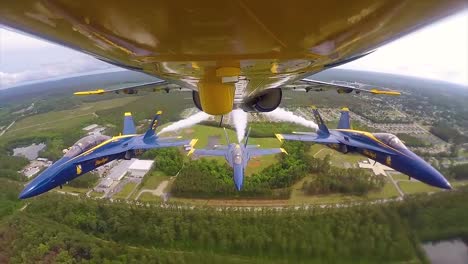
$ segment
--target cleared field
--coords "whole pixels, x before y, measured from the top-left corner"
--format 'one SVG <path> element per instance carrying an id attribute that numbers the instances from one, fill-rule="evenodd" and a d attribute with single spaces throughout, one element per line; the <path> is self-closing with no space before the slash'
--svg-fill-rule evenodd
<path id="1" fill-rule="evenodd" d="M 133 182 L 128 182 L 122 189 L 121 191 L 116 194 L 112 196 L 112 198 L 117 199 L 126 199 L 127 197 L 132 191 L 136 186 L 137 184 Z"/>
<path id="2" fill-rule="evenodd" d="M 121 98 L 106 100 L 90 103 L 85 103 L 78 108 L 35 115 L 22 119 L 15 123 L 4 135 L 6 139 L 14 137 L 18 137 L 29 134 L 33 131 L 61 130 L 64 129 L 83 127 L 97 117 L 93 114 L 97 111 L 122 106 L 138 99 L 138 97 L 123 97 Z"/>
<path id="3" fill-rule="evenodd" d="M 399 196 L 399 194 L 393 183 L 387 181 L 381 191 L 372 191 L 367 194 L 367 198 L 372 199 L 380 199 L 395 198 Z"/>
<path id="4" fill-rule="evenodd" d="M 146 192 L 142 194 L 141 194 L 139 198 L 140 201 L 145 202 L 162 202 L 163 200 L 159 197 L 147 192 Z"/>
<path id="5" fill-rule="evenodd" d="M 468 180 L 465 180 L 461 181 L 452 181 L 450 182 L 453 187 L 459 187 L 463 186 L 468 185 Z"/>
<path id="6" fill-rule="evenodd" d="M 432 192 L 441 191 L 441 189 L 427 185 L 427 184 L 417 181 L 399 181 L 398 184 L 403 192 L 406 194 L 420 193 L 425 192 Z"/>
<path id="7" fill-rule="evenodd" d="M 404 180 L 408 180 L 409 178 L 408 176 L 400 173 L 390 173 L 390 175 L 395 181 Z"/>
<path id="8" fill-rule="evenodd" d="M 90 196 L 92 197 L 99 198 L 103 196 L 104 194 L 105 193 L 101 192 L 92 191 L 91 193 L 90 191 Z"/>
<path id="9" fill-rule="evenodd" d="M 344 154 L 337 151 L 331 149 L 325 146 L 317 144 L 313 144 L 311 148 L 310 153 L 316 158 L 324 159 L 328 155 L 330 155 L 332 165 L 343 167 L 349 167 L 349 168 L 353 167 L 357 168 L 360 161 L 367 160 L 364 156 L 357 154 L 352 153 Z"/>
<path id="10" fill-rule="evenodd" d="M 152 190 L 157 188 L 162 181 L 170 179 L 168 178 L 170 177 L 166 175 L 162 172 L 160 171 L 154 171 L 150 174 L 145 176 L 145 178 L 140 186 L 139 190 L 140 189 L 150 189 Z"/>
<path id="11" fill-rule="evenodd" d="M 61 188 L 63 189 L 57 188 L 56 188 L 53 190 L 60 191 L 74 193 L 83 194 L 89 191 L 89 189 L 85 188 L 79 188 L 73 187 L 66 185 L 65 185 Z"/>
<path id="12" fill-rule="evenodd" d="M 223 129 L 224 128 L 201 125 L 196 125 L 194 126 L 183 130 L 181 134 L 184 138 L 198 138 L 198 141 L 194 148 L 203 148 L 207 146 L 210 137 L 219 137 L 217 144 L 227 145 Z M 267 156 L 263 156 L 259 158 L 254 158 L 250 161 L 248 166 L 246 170 L 246 177 L 254 173 L 257 173 L 277 161 L 276 155 L 269 155 Z M 260 145 L 260 148 L 279 148 L 282 144 L 275 138 L 250 138 L 248 144 L 256 145 Z M 227 129 L 228 136 L 231 143 L 237 143 L 237 135 L 234 130 Z M 217 161 L 221 162 L 225 162 L 224 157 L 203 157 L 203 158 L 219 160 Z"/>
<path id="13" fill-rule="evenodd" d="M 381 199 L 385 199 L 398 197 L 398 193 L 395 187 L 391 182 L 387 182 L 381 190 L 377 191 L 372 191 L 367 194 L 368 195 L 362 196 L 339 194 L 313 195 L 307 195 L 301 190 L 305 180 L 310 182 L 313 178 L 313 176 L 307 176 L 293 186 L 289 202 L 289 204 L 293 205 L 302 204 L 327 204 L 344 203 L 362 201 Z"/>
<path id="14" fill-rule="evenodd" d="M 198 148 L 203 148 L 207 146 L 209 137 L 219 137 L 219 144 L 223 144 L 223 145 L 227 144 L 224 133 L 223 128 L 210 126 L 200 125 L 196 125 L 189 128 L 183 129 L 180 135 L 181 135 L 185 138 L 197 138 L 198 141 L 195 147 Z M 226 129 L 231 143 L 236 142 L 237 144 L 237 137 L 235 131 L 228 129 Z"/>

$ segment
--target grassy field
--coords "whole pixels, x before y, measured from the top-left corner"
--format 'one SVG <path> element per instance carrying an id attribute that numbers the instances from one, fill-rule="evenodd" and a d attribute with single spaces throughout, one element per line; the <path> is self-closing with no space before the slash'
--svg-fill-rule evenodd
<path id="1" fill-rule="evenodd" d="M 323 145 L 318 144 L 314 144 L 311 148 L 310 153 L 316 158 L 324 159 L 326 155 L 331 155 L 331 164 L 340 167 L 353 167 L 357 168 L 360 161 L 366 160 L 366 157 L 358 154 L 351 153 L 343 154 L 337 151 L 331 149 Z"/>
<path id="2" fill-rule="evenodd" d="M 122 189 L 121 191 L 116 194 L 112 196 L 112 198 L 117 199 L 126 199 L 129 194 L 133 191 L 137 184 L 133 182 L 128 182 Z"/>
<path id="3" fill-rule="evenodd" d="M 202 125 L 195 125 L 195 126 L 185 129 L 179 134 L 186 138 L 197 138 L 198 142 L 194 147 L 199 149 L 207 146 L 210 137 L 214 137 L 217 138 L 215 144 L 221 145 L 227 145 L 223 129 L 224 128 Z M 259 172 L 277 161 L 276 155 L 269 155 L 258 158 L 252 158 L 246 170 L 246 176 Z M 260 145 L 260 148 L 279 148 L 282 144 L 275 138 L 250 138 L 248 144 L 256 145 Z M 237 136 L 234 130 L 226 129 L 231 143 L 237 142 Z M 224 157 L 202 157 L 205 158 L 214 159 L 224 163 L 225 161 Z"/>
<path id="4" fill-rule="evenodd" d="M 452 181 L 450 182 L 451 184 L 454 188 L 463 186 L 468 185 L 468 180 L 465 180 L 461 181 Z"/>
<path id="5" fill-rule="evenodd" d="M 78 108 L 74 109 L 52 112 L 30 116 L 20 120 L 17 122 L 4 134 L 2 139 L 8 140 L 10 138 L 15 138 L 30 135 L 32 130 L 36 133 L 40 131 L 47 131 L 60 130 L 74 128 L 80 129 L 91 123 L 96 118 L 95 112 L 101 110 L 122 106 L 138 99 L 138 97 L 123 97 L 121 98 L 106 100 L 90 103 L 85 103 Z"/>
<path id="6" fill-rule="evenodd" d="M 162 199 L 159 197 L 147 192 L 144 193 L 139 196 L 139 201 L 146 202 L 162 202 Z"/>
<path id="7" fill-rule="evenodd" d="M 163 172 L 159 171 L 154 171 L 149 174 L 145 176 L 145 178 L 139 188 L 140 189 L 150 189 L 152 190 L 157 188 L 162 181 L 170 179 L 169 178 L 169 176 L 165 175 Z"/>
<path id="8" fill-rule="evenodd" d="M 91 193 L 90 191 L 90 196 L 92 197 L 99 198 L 103 196 L 104 194 L 105 193 L 101 192 L 92 191 Z"/>
<path id="9" fill-rule="evenodd" d="M 306 176 L 306 177 L 294 185 L 292 189 L 291 195 L 289 200 L 289 204 L 293 205 L 302 204 L 324 204 L 343 203 L 361 201 L 380 199 L 386 199 L 391 198 L 398 197 L 398 193 L 394 185 L 390 182 L 386 182 L 385 186 L 381 190 L 377 191 L 371 191 L 365 196 L 348 195 L 340 194 L 313 195 L 308 195 L 304 193 L 301 189 L 303 185 L 304 181 L 311 181 L 313 178 L 313 176 Z"/>
<path id="10" fill-rule="evenodd" d="M 406 194 L 420 193 L 425 192 L 433 192 L 440 191 L 440 189 L 438 188 L 433 187 L 421 182 L 417 181 L 399 181 L 398 184 L 403 192 Z"/>
<path id="11" fill-rule="evenodd" d="M 73 187 L 66 185 L 65 185 L 61 188 L 63 189 L 57 188 L 54 190 L 60 191 L 74 193 L 83 194 L 89 191 L 89 189 L 85 188 L 79 188 Z"/>
<path id="12" fill-rule="evenodd" d="M 408 176 L 400 173 L 390 173 L 389 176 L 390 174 L 392 178 L 397 181 L 402 180 L 408 180 Z"/>
<path id="13" fill-rule="evenodd" d="M 399 194 L 392 182 L 387 181 L 381 191 L 372 191 L 367 194 L 367 198 L 372 199 L 380 199 L 395 198 L 399 196 Z"/>

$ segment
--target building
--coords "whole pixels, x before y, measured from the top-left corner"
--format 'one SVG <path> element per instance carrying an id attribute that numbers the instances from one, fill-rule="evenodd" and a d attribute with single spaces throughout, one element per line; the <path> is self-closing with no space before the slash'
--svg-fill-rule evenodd
<path id="1" fill-rule="evenodd" d="M 132 177 L 144 177 L 147 172 L 151 169 L 154 162 L 153 160 L 139 160 L 137 159 L 129 166 L 128 171 Z"/>
<path id="2" fill-rule="evenodd" d="M 365 160 L 361 162 L 359 162 L 359 168 L 371 169 L 375 175 L 382 175 L 387 176 L 386 171 L 393 171 L 393 169 L 378 162 L 373 161 L 375 160 L 369 159 L 368 160 L 368 161 Z"/>
<path id="3" fill-rule="evenodd" d="M 98 127 L 98 125 L 97 124 L 94 124 L 90 125 L 82 129 L 82 130 L 87 131 L 93 130 L 94 129 Z"/>
<path id="4" fill-rule="evenodd" d="M 99 187 L 102 188 L 109 188 L 114 182 L 114 180 L 110 178 L 106 178 L 100 181 L 102 182 L 99 183 Z"/>

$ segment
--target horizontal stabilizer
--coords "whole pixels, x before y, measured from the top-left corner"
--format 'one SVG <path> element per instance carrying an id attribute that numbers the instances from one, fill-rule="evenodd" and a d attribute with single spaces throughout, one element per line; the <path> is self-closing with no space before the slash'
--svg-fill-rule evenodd
<path id="1" fill-rule="evenodd" d="M 279 141 L 289 140 L 296 141 L 312 142 L 324 144 L 335 144 L 340 143 L 337 139 L 332 136 L 328 136 L 324 137 L 317 135 L 311 135 L 291 134 L 275 134 Z"/>
<path id="2" fill-rule="evenodd" d="M 313 106 L 312 107 L 312 111 L 317 124 L 319 129 L 318 130 L 317 132 L 320 134 L 327 135 L 331 134 L 330 133 L 321 116 L 317 108 Z"/>
<path id="3" fill-rule="evenodd" d="M 255 148 L 257 149 L 247 149 L 248 155 L 251 157 L 256 157 L 268 155 L 272 155 L 282 153 L 288 154 L 285 149 L 281 148 L 262 149 Z"/>
<path id="4" fill-rule="evenodd" d="M 347 108 L 342 108 L 341 113 L 341 115 L 338 124 L 337 128 L 340 129 L 351 129 L 350 117 L 349 113 L 349 109 Z"/>
<path id="5" fill-rule="evenodd" d="M 152 120 L 150 124 L 148 129 L 145 134 L 143 140 L 146 140 L 152 137 L 156 137 L 155 131 L 159 125 L 160 116 L 162 113 L 162 111 L 158 111 Z"/>
<path id="6" fill-rule="evenodd" d="M 123 133 L 121 134 L 125 135 L 129 135 L 136 134 L 136 129 L 132 115 L 130 112 L 126 112 L 124 116 L 124 120 Z"/>

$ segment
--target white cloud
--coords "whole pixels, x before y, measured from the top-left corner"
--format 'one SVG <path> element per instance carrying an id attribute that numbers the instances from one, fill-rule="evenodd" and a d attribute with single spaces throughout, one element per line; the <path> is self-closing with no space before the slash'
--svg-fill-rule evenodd
<path id="1" fill-rule="evenodd" d="M 4 50 L 13 51 L 18 51 L 28 49 L 51 48 L 57 47 L 57 45 L 50 43 L 46 41 L 37 39 L 11 30 L 4 28 L 0 25 L 0 48 Z"/>
<path id="2" fill-rule="evenodd" d="M 46 79 L 80 73 L 91 72 L 93 71 L 114 68 L 113 66 L 103 63 L 83 54 L 78 54 L 70 60 L 55 61 L 54 63 L 42 64 L 37 67 L 20 71 L 8 72 L 0 71 L 0 89 L 16 85 L 24 82 L 41 80 Z"/>
<path id="3" fill-rule="evenodd" d="M 464 12 L 437 23 L 382 47 L 377 51 L 357 61 L 346 64 L 340 67 L 347 68 L 410 75 L 419 77 L 437 79 L 464 84 L 468 84 L 468 12 Z M 109 68 L 114 67 L 102 62 L 87 55 L 47 42 L 0 28 L 0 89 L 23 82 L 50 78 L 65 75 Z"/>
<path id="4" fill-rule="evenodd" d="M 468 85 L 468 12 L 463 12 L 439 22 L 393 42 L 385 46 L 380 48 L 375 52 L 357 61 L 341 66 L 343 68 L 384 72 L 400 74 L 449 81 Z"/>

